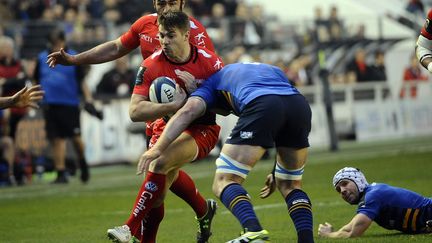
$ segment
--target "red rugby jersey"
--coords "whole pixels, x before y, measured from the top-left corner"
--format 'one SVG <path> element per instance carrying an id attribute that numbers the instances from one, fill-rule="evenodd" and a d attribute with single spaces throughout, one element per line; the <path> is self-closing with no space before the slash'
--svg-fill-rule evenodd
<path id="1" fill-rule="evenodd" d="M 143 59 L 145 59 L 155 52 L 160 46 L 158 36 L 157 13 L 147 15 L 143 16 L 133 23 L 129 30 L 121 36 L 121 41 L 124 46 L 130 49 L 134 49 L 140 46 Z M 190 22 L 190 43 L 199 46 L 204 47 L 210 50 L 210 51 L 214 51 L 214 46 L 211 40 L 202 24 L 192 17 L 189 16 Z"/>
<path id="2" fill-rule="evenodd" d="M 177 77 L 175 70 L 186 71 L 193 75 L 197 81 L 198 85 L 223 67 L 223 63 L 220 57 L 214 53 L 204 48 L 191 45 L 191 54 L 189 60 L 183 63 L 175 63 L 169 60 L 165 55 L 162 50 L 158 50 L 142 62 L 140 71 L 138 73 L 133 93 L 144 96 L 149 100 L 149 89 L 152 81 L 159 77 L 164 76 L 171 78 L 185 90 L 185 86 L 183 80 Z M 200 121 L 194 122 L 200 124 L 215 124 L 215 114 L 210 114 L 203 117 Z"/>
<path id="3" fill-rule="evenodd" d="M 421 35 L 422 35 L 427 38 L 427 39 L 432 40 L 432 22 L 431 24 L 432 18 L 432 9 L 430 10 L 429 10 L 426 21 L 422 29 L 421 30 Z"/>

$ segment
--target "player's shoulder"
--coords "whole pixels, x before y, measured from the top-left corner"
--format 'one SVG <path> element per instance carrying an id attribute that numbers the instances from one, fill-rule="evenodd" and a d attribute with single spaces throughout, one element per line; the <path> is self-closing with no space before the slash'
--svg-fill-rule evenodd
<path id="1" fill-rule="evenodd" d="M 189 16 L 189 19 L 191 31 L 197 30 L 201 30 L 205 29 L 204 27 L 198 20 L 191 16 Z"/>
<path id="2" fill-rule="evenodd" d="M 385 199 L 388 194 L 392 192 L 393 188 L 393 187 L 383 183 L 375 183 L 375 182 L 368 185 L 368 187 L 366 189 L 366 198 L 380 198 Z"/>
<path id="3" fill-rule="evenodd" d="M 141 25 L 143 26 L 149 24 L 155 24 L 157 21 L 157 14 L 155 13 L 150 14 L 144 15 L 139 18 L 135 21 L 133 25 Z"/>
<path id="4" fill-rule="evenodd" d="M 207 49 L 207 48 L 199 46 L 196 46 L 195 45 L 198 58 L 201 62 L 205 63 L 213 67 L 217 70 L 221 69 L 223 66 L 224 65 L 222 60 L 217 54 L 212 51 Z"/>

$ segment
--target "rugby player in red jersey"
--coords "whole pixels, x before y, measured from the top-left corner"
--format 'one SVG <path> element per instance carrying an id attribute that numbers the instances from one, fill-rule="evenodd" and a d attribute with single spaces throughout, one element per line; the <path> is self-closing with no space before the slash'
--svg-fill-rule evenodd
<path id="1" fill-rule="evenodd" d="M 187 15 L 179 11 L 170 11 L 159 16 L 159 36 L 162 48 L 154 53 L 143 62 L 138 72 L 134 90 L 132 95 L 129 113 L 132 119 L 139 118 L 149 121 L 175 113 L 180 108 L 178 102 L 172 103 L 153 103 L 149 101 L 149 88 L 153 80 L 159 77 L 164 76 L 174 79 L 177 84 L 177 90 L 175 95 L 177 99 L 185 99 L 187 87 L 199 86 L 201 82 L 222 68 L 223 64 L 219 57 L 205 48 L 196 46 L 189 43 L 190 28 Z M 152 164 L 141 187 L 130 216 L 125 225 L 108 230 L 108 236 L 116 242 L 129 242 L 131 238 L 131 232 L 135 232 L 140 228 L 142 219 L 161 222 L 162 218 L 152 215 L 150 211 L 163 211 L 163 202 L 166 191 L 182 166 L 187 163 L 207 156 L 217 143 L 220 127 L 216 125 L 214 113 L 206 113 L 186 130 L 167 150 L 161 158 Z M 205 215 L 197 220 L 200 222 L 200 232 L 197 236 L 197 242 L 207 242 L 210 232 L 210 225 L 216 205 L 215 201 L 207 200 L 208 207 L 203 207 L 202 211 Z M 153 127 L 154 134 L 150 142 L 150 147 L 155 143 L 165 126 L 165 122 L 159 120 Z M 156 232 L 151 235 L 144 231 L 142 242 L 155 242 Z M 184 81 L 194 81 L 198 79 L 197 83 L 185 82 Z"/>
<path id="2" fill-rule="evenodd" d="M 143 59 L 147 58 L 160 46 L 158 34 L 157 16 L 168 11 L 182 11 L 186 0 L 152 0 L 156 13 L 143 16 L 133 23 L 128 31 L 118 38 L 101 44 L 91 49 L 75 55 L 68 54 L 62 49 L 59 51 L 49 54 L 47 62 L 51 68 L 58 64 L 65 65 L 97 64 L 114 60 L 128 54 L 139 46 Z M 200 195 L 191 178 L 184 171 L 180 170 L 177 178 L 172 184 L 170 190 L 189 204 L 194 210 L 198 218 L 202 218 L 204 215 L 201 210 L 203 207 L 207 208 L 207 203 L 204 198 Z M 214 51 L 214 47 L 204 27 L 194 17 L 189 17 L 190 29 L 189 39 L 190 43 L 200 46 L 205 47 L 211 51 Z M 150 131 L 157 130 L 149 127 L 146 132 L 149 140 L 152 135 Z M 144 118 L 135 117 L 133 121 L 144 121 Z M 151 229 L 152 227 L 146 225 L 145 229 Z M 154 123 L 162 123 L 163 121 L 159 120 Z M 198 232 L 198 234 L 203 234 L 203 232 Z"/>
<path id="3" fill-rule="evenodd" d="M 425 23 L 422 29 L 417 41 L 416 52 L 417 57 L 422 66 L 426 68 L 428 71 L 432 73 L 432 22 L 431 24 L 432 18 L 432 8 L 428 13 Z"/>

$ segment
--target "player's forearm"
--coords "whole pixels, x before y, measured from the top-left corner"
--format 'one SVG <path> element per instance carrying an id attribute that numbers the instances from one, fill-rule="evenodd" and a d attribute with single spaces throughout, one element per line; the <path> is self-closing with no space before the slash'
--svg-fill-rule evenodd
<path id="1" fill-rule="evenodd" d="M 3 109 L 11 107 L 15 105 L 16 101 L 12 96 L 8 96 L 10 97 L 0 97 L 0 109 Z"/>
<path id="2" fill-rule="evenodd" d="M 341 229 L 342 230 L 340 230 L 333 232 L 327 233 L 326 235 L 322 235 L 325 237 L 330 238 L 349 238 L 354 237 L 351 234 L 351 232 L 348 232 Z"/>
<path id="3" fill-rule="evenodd" d="M 175 113 L 176 109 L 171 103 L 160 104 L 151 102 L 149 101 L 142 101 L 135 104 L 131 104 L 129 110 L 130 119 L 135 122 L 150 121 L 152 121 L 165 116 Z"/>
<path id="4" fill-rule="evenodd" d="M 167 124 L 167 125 L 158 141 L 154 147 L 160 151 L 164 151 L 168 146 L 170 144 L 189 126 L 191 122 L 195 120 L 199 116 L 192 110 L 188 110 L 182 109 L 174 115 Z"/>
<path id="5" fill-rule="evenodd" d="M 91 49 L 81 53 L 74 56 L 73 64 L 77 65 L 82 64 L 97 64 L 106 62 L 114 60 L 125 55 L 132 51 L 122 46 L 120 40 L 118 39 L 116 40 L 110 41 L 99 45 Z"/>

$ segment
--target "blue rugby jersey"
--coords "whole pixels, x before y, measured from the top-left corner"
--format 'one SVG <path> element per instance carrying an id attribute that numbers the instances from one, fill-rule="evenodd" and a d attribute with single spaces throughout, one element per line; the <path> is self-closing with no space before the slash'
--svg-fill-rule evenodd
<path id="1" fill-rule="evenodd" d="M 197 96 L 202 98 L 207 104 L 207 109 L 217 108 L 228 111 L 232 111 L 234 114 L 239 115 L 245 106 L 255 98 L 266 95 L 296 95 L 300 92 L 291 84 L 282 70 L 275 66 L 261 63 L 234 63 L 226 66 L 206 80 L 191 96 Z"/>
<path id="2" fill-rule="evenodd" d="M 363 198 L 360 201 L 357 211 L 357 213 L 361 213 L 366 215 L 373 220 L 379 225 L 387 229 L 392 229 L 408 233 L 420 233 L 424 229 L 426 220 L 432 220 L 432 199 L 424 197 L 422 195 L 406 189 L 395 187 L 380 183 L 373 183 L 365 189 Z"/>
<path id="3" fill-rule="evenodd" d="M 45 50 L 38 55 L 38 64 L 36 74 L 37 77 L 35 77 L 40 83 L 45 93 L 43 100 L 43 103 L 48 104 L 68 105 L 73 106 L 78 106 L 80 102 L 79 98 L 80 96 L 80 86 L 81 80 L 78 80 L 77 76 L 78 76 L 77 72 L 80 67 L 76 66 L 70 66 L 58 65 L 54 68 L 50 68 L 46 63 L 47 59 L 47 55 L 49 54 L 48 50 Z M 76 52 L 72 50 L 67 51 L 71 54 L 76 54 Z"/>

